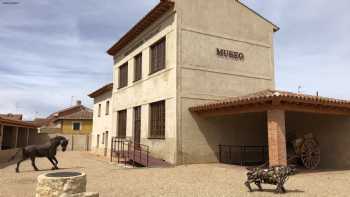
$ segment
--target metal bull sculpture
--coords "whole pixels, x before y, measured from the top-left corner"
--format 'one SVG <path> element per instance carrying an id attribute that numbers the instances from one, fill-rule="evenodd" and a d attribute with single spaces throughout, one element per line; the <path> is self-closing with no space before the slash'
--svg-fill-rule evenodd
<path id="1" fill-rule="evenodd" d="M 19 170 L 20 163 L 28 159 L 31 159 L 32 165 L 35 171 L 36 171 L 40 170 L 36 167 L 35 161 L 36 157 L 45 157 L 52 163 L 53 167 L 52 169 L 58 169 L 58 162 L 55 156 L 56 156 L 58 146 L 62 146 L 62 151 L 66 151 L 67 146 L 69 141 L 65 138 L 61 136 L 57 136 L 57 137 L 50 139 L 46 144 L 40 145 L 31 145 L 20 149 L 9 161 L 10 161 L 14 160 L 17 155 L 21 150 L 22 152 L 22 157 L 17 163 L 16 171 L 18 174 Z"/>
<path id="2" fill-rule="evenodd" d="M 247 180 L 245 183 L 246 186 L 249 190 L 251 192 L 253 191 L 250 185 L 251 183 L 255 183 L 255 185 L 260 189 L 258 190 L 262 191 L 262 187 L 261 184 L 270 184 L 275 185 L 277 186 L 276 191 L 276 193 L 285 193 L 286 191 L 284 187 L 285 182 L 288 180 L 289 176 L 295 173 L 295 167 L 293 166 L 274 166 L 276 167 L 266 168 L 258 168 L 248 169 L 247 176 Z"/>

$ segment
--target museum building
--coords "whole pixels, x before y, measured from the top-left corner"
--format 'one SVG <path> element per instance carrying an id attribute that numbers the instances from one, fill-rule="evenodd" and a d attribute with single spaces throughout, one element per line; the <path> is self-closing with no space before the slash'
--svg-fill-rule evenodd
<path id="1" fill-rule="evenodd" d="M 174 164 L 206 163 L 219 162 L 244 153 L 253 160 L 261 156 L 263 160 L 268 160 L 270 165 L 286 165 L 289 157 L 288 146 L 289 142 L 312 135 L 317 143 L 302 148 L 314 150 L 306 154 L 298 155 L 305 158 L 314 158 L 308 165 L 326 168 L 339 168 L 350 167 L 350 151 L 346 148 L 350 141 L 350 102 L 318 96 L 299 94 L 275 90 L 275 72 L 273 38 L 279 28 L 275 25 L 237 0 L 162 0 L 114 45 L 107 52 L 114 58 L 113 77 L 113 84 L 94 92 L 93 97 L 97 97 L 94 112 L 94 123 L 92 146 L 94 150 L 102 148 L 110 151 L 110 144 L 100 145 L 101 133 L 107 132 L 107 140 L 105 134 L 102 141 L 107 142 L 114 136 L 130 139 L 136 143 L 149 146 L 151 155 Z M 111 118 L 100 120 L 96 114 L 106 102 L 103 98 L 111 100 Z M 250 161 L 240 158 L 241 162 Z M 250 152 L 256 155 L 250 155 L 245 152 Z"/>

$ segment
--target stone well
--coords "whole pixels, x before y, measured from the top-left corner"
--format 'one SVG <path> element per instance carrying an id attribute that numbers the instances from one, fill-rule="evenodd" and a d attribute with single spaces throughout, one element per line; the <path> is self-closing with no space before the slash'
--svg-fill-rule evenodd
<path id="1" fill-rule="evenodd" d="M 92 197 L 99 197 L 98 193 L 86 193 L 86 187 L 87 181 L 85 173 L 75 172 L 57 172 L 53 173 L 49 173 L 45 174 L 39 176 L 36 191 L 36 197 Z"/>

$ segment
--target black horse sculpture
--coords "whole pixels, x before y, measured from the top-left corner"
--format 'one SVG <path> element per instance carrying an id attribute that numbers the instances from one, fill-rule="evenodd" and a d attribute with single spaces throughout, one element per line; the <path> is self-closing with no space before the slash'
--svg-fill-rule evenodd
<path id="1" fill-rule="evenodd" d="M 18 174 L 19 170 L 20 163 L 28 159 L 31 159 L 32 165 L 35 171 L 36 171 L 40 170 L 36 167 L 35 161 L 36 157 L 47 157 L 50 162 L 51 162 L 53 166 L 52 170 L 59 169 L 57 165 L 58 165 L 58 162 L 55 156 L 56 156 L 58 146 L 60 146 L 61 145 L 63 153 L 66 149 L 68 144 L 68 140 L 65 138 L 61 136 L 57 136 L 57 137 L 50 139 L 46 144 L 40 145 L 33 145 L 27 146 L 18 151 L 9 161 L 10 161 L 14 160 L 17 154 L 21 151 L 22 151 L 22 156 L 21 160 L 17 162 L 16 173 L 17 171 Z"/>

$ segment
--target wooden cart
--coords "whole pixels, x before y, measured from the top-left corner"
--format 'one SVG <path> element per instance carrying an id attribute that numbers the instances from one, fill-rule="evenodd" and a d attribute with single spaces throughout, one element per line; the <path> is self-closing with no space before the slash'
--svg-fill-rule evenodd
<path id="1" fill-rule="evenodd" d="M 297 139 L 293 141 L 292 142 L 294 149 L 294 151 L 295 155 L 293 155 L 288 159 L 290 160 L 288 161 L 297 159 L 298 160 L 303 164 L 305 168 L 309 169 L 313 169 L 317 168 L 320 162 L 320 149 L 318 141 L 316 140 L 312 134 L 308 134 L 301 138 Z"/>

